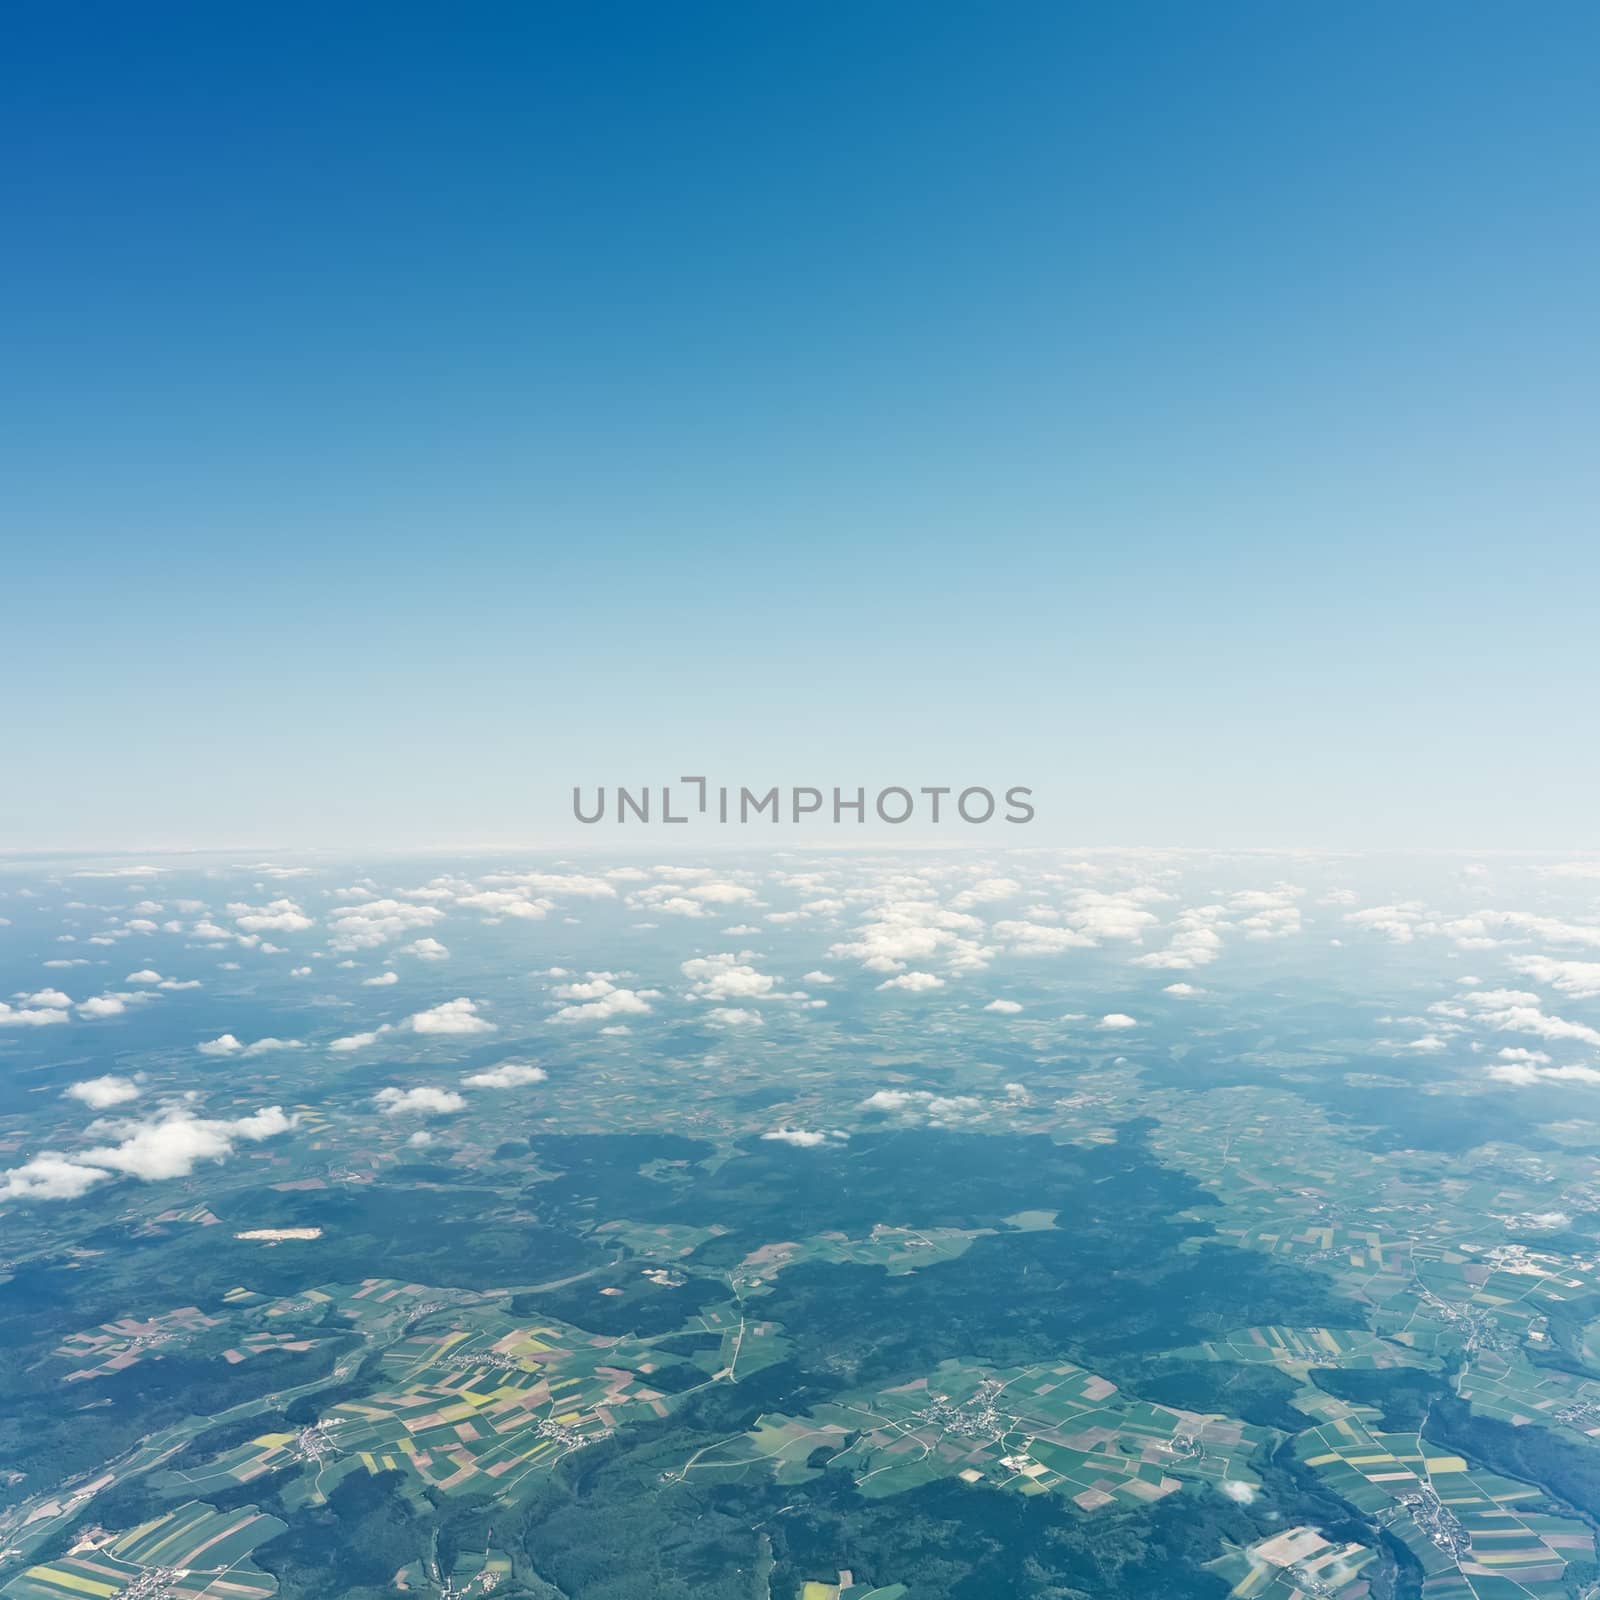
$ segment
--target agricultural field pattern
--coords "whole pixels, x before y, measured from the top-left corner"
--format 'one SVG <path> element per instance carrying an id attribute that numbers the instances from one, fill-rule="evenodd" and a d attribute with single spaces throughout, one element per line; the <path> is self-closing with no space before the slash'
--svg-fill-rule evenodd
<path id="1" fill-rule="evenodd" d="M 618 857 L 12 859 L 0 866 L 0 1593 L 7 1600 L 1010 1600 L 1600 1600 L 1600 863 L 1555 856 L 866 851 Z"/>

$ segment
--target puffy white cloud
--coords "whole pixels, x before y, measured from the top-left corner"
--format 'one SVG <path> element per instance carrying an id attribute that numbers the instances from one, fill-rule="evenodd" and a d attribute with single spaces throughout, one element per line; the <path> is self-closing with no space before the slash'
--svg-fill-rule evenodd
<path id="1" fill-rule="evenodd" d="M 1096 1025 L 1097 1029 L 1105 1031 L 1117 1031 L 1130 1029 L 1139 1026 L 1135 1018 L 1122 1013 L 1110 1013 L 1102 1016 Z"/>
<path id="2" fill-rule="evenodd" d="M 62 1200 L 78 1198 L 90 1188 L 111 1176 L 105 1170 L 83 1164 L 57 1152 L 46 1151 L 19 1167 L 0 1173 L 0 1200 Z"/>
<path id="3" fill-rule="evenodd" d="M 336 1038 L 326 1046 L 330 1053 L 350 1053 L 367 1048 L 376 1043 L 383 1034 L 391 1030 L 386 1026 L 378 1029 L 356 1033 Z"/>
<path id="4" fill-rule="evenodd" d="M 990 930 L 991 935 L 1004 943 L 1011 953 L 1024 956 L 1045 956 L 1063 953 L 1068 950 L 1093 948 L 1096 942 L 1092 936 L 1075 929 L 1025 920 L 997 921 Z"/>
<path id="5" fill-rule="evenodd" d="M 617 985 L 608 977 L 592 975 L 587 981 L 560 986 L 554 991 L 557 997 L 571 1001 L 546 1020 L 552 1023 L 573 1023 L 591 1021 L 607 1021 L 617 1016 L 646 1014 L 651 1010 L 650 1002 L 659 996 L 657 991 L 632 989 Z"/>
<path id="6" fill-rule="evenodd" d="M 402 1025 L 417 1033 L 428 1035 L 461 1035 L 485 1033 L 496 1030 L 496 1025 L 477 1014 L 477 1003 L 467 997 L 461 997 L 411 1015 Z"/>
<path id="7" fill-rule="evenodd" d="M 553 901 L 512 890 L 482 890 L 458 896 L 456 903 L 460 906 L 485 912 L 491 920 L 507 917 L 523 920 L 542 920 L 555 907 Z"/>
<path id="8" fill-rule="evenodd" d="M 1404 944 L 1413 942 L 1419 932 L 1437 932 L 1441 926 L 1420 902 L 1406 902 L 1369 908 L 1345 914 L 1343 920 L 1351 926 L 1381 935 L 1394 943 Z"/>
<path id="9" fill-rule="evenodd" d="M 764 1020 L 759 1012 L 746 1008 L 714 1007 L 706 1014 L 708 1020 L 724 1026 L 761 1026 Z"/>
<path id="10" fill-rule="evenodd" d="M 1024 1009 L 1020 1003 L 1008 999 L 998 998 L 988 1003 L 983 1010 L 987 1012 L 1010 1015 L 1019 1013 Z"/>
<path id="11" fill-rule="evenodd" d="M 1470 991 L 1462 999 L 1483 1024 L 1498 1031 L 1528 1034 L 1548 1040 L 1566 1040 L 1600 1046 L 1600 1029 L 1544 1013 L 1537 995 L 1517 990 Z M 1450 1015 L 1449 1008 L 1433 1007 L 1437 1010 Z"/>
<path id="12" fill-rule="evenodd" d="M 545 1081 L 549 1075 L 543 1068 L 523 1062 L 509 1061 L 464 1077 L 462 1081 L 467 1087 L 494 1089 L 511 1089 Z"/>
<path id="13" fill-rule="evenodd" d="M 398 973 L 390 970 L 361 981 L 363 986 L 378 987 L 390 986 L 399 983 Z"/>
<path id="14" fill-rule="evenodd" d="M 1165 986 L 1163 992 L 1178 997 L 1190 997 L 1203 994 L 1204 990 L 1186 982 L 1179 981 Z"/>
<path id="15" fill-rule="evenodd" d="M 45 988 L 30 994 L 18 996 L 20 1004 L 27 1007 L 58 1008 L 68 1007 L 73 1003 L 67 994 L 57 988 Z"/>
<path id="16" fill-rule="evenodd" d="M 985 1113 L 985 1103 L 976 1096 L 964 1095 L 952 1096 L 917 1090 L 879 1089 L 862 1102 L 863 1109 L 892 1113 L 908 1120 L 929 1122 L 940 1127 L 964 1122 Z M 1015 1086 L 1009 1086 L 1005 1104 L 1017 1104 L 1017 1097 L 1009 1092 Z"/>
<path id="17" fill-rule="evenodd" d="M 1493 1079 L 1519 1086 L 1527 1086 L 1543 1082 L 1574 1082 L 1592 1086 L 1600 1083 L 1600 1069 L 1585 1065 L 1539 1066 L 1525 1062 L 1503 1062 L 1489 1066 L 1486 1074 Z"/>
<path id="18" fill-rule="evenodd" d="M 384 898 L 337 907 L 328 917 L 332 947 L 342 953 L 374 948 L 413 931 L 431 926 L 445 915 L 435 906 Z"/>
<path id="19" fill-rule="evenodd" d="M 400 948 L 399 954 L 408 954 L 427 961 L 441 961 L 449 958 L 450 953 L 447 947 L 437 939 L 430 937 L 422 937 Z"/>
<path id="20" fill-rule="evenodd" d="M 104 1110 L 137 1098 L 142 1090 L 134 1079 L 118 1075 L 105 1075 L 79 1081 L 68 1086 L 64 1092 L 66 1096 L 77 1100 L 95 1110 Z"/>
<path id="21" fill-rule="evenodd" d="M 973 906 L 997 902 L 1013 898 L 1022 892 L 1022 886 L 1017 880 L 1006 877 L 984 877 L 954 896 L 951 903 L 956 910 L 966 910 Z"/>
<path id="22" fill-rule="evenodd" d="M 925 992 L 943 988 L 946 981 L 939 976 L 923 971 L 908 971 L 897 976 L 887 979 L 876 986 L 878 990 L 901 990 L 914 993 Z"/>
<path id="23" fill-rule="evenodd" d="M 247 1045 L 231 1033 L 224 1033 L 216 1038 L 201 1043 L 196 1047 L 199 1053 L 212 1057 L 254 1056 L 278 1051 L 303 1048 L 303 1041 L 267 1036 Z"/>
<path id="24" fill-rule="evenodd" d="M 92 1018 L 102 1018 L 120 1015 L 126 1011 L 129 1001 L 144 997 L 127 994 L 109 994 L 88 998 L 78 1003 L 76 1008 L 80 1016 Z"/>
<path id="25" fill-rule="evenodd" d="M 1600 962 L 1560 959 L 1539 955 L 1511 956 L 1508 963 L 1514 971 L 1575 998 L 1590 998 L 1600 995 Z"/>
<path id="26" fill-rule="evenodd" d="M 259 933 L 267 931 L 288 932 L 303 931 L 315 926 L 314 919 L 306 915 L 298 904 L 288 898 L 279 898 L 261 908 L 239 903 L 230 903 L 226 910 L 237 926 L 249 933 Z"/>
<path id="27" fill-rule="evenodd" d="M 1224 945 L 1217 926 L 1225 921 L 1225 908 L 1214 903 L 1184 910 L 1172 923 L 1168 931 L 1169 940 L 1167 948 L 1135 958 L 1133 965 L 1160 970 L 1189 970 L 1215 962 Z"/>
<path id="28" fill-rule="evenodd" d="M 58 1007 L 27 1007 L 15 1008 L 5 1002 L 0 1002 L 0 1028 L 64 1024 L 70 1020 L 68 1011 Z"/>
<path id="29" fill-rule="evenodd" d="M 373 1097 L 375 1103 L 386 1116 L 411 1115 L 433 1116 L 459 1112 L 466 1107 L 465 1098 L 458 1092 L 433 1086 L 420 1085 L 407 1089 L 391 1086 L 379 1090 Z"/>
<path id="30" fill-rule="evenodd" d="M 844 1140 L 848 1136 L 838 1132 L 828 1132 L 788 1127 L 781 1127 L 762 1133 L 761 1140 L 782 1143 L 798 1148 L 815 1148 Z"/>
<path id="31" fill-rule="evenodd" d="M 696 998 L 719 1000 L 752 999 L 768 996 L 773 992 L 777 981 L 769 975 L 763 974 L 730 952 L 707 957 L 690 959 L 681 964 L 681 971 L 693 982 L 691 992 Z"/>
<path id="32" fill-rule="evenodd" d="M 73 1159 L 83 1165 L 97 1167 L 148 1181 L 188 1176 L 201 1161 L 220 1161 L 231 1155 L 238 1140 L 256 1142 L 280 1135 L 294 1126 L 294 1119 L 277 1106 L 270 1106 L 240 1118 L 230 1120 L 201 1118 L 185 1110 L 169 1111 L 146 1121 L 108 1124 L 106 1130 L 121 1136 L 118 1143 L 86 1150 Z"/>
<path id="33" fill-rule="evenodd" d="M 833 984 L 836 980 L 831 974 L 818 970 L 814 970 L 805 973 L 802 982 L 819 985 Z"/>
<path id="34" fill-rule="evenodd" d="M 985 957 L 980 948 L 962 937 L 966 933 L 982 933 L 983 923 L 974 916 L 944 908 L 933 900 L 898 898 L 881 903 L 850 939 L 832 945 L 827 952 L 832 957 L 858 960 L 867 970 L 890 973 L 902 971 L 911 961 L 925 961 L 945 954 L 948 958 L 965 957 L 964 964 L 980 965 Z"/>

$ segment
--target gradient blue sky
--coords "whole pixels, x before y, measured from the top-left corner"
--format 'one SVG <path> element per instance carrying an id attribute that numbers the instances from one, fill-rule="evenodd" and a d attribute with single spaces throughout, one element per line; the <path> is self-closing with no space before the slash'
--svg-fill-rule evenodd
<path id="1" fill-rule="evenodd" d="M 1042 800 L 1038 840 L 1192 844 L 1596 846 L 1600 196 L 1600 10 L 1589 4 L 1255 4 L 87 5 L 38 0 L 3 19 L 2 675 L 8 691 L 0 847 L 437 843 L 561 838 L 572 784 L 708 773 L 731 781 L 1031 783 Z"/>

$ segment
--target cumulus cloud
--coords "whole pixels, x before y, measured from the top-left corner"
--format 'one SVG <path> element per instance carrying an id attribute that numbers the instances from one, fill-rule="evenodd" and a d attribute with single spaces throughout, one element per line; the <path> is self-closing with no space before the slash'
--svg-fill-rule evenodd
<path id="1" fill-rule="evenodd" d="M 235 1119 L 202 1118 L 187 1110 L 170 1110 L 143 1121 L 110 1121 L 95 1124 L 91 1131 L 111 1134 L 117 1142 L 98 1146 L 70 1156 L 50 1151 L 0 1175 L 0 1198 L 73 1200 L 116 1173 L 147 1181 L 189 1176 L 201 1161 L 220 1162 L 232 1154 L 239 1140 L 257 1142 L 280 1135 L 294 1126 L 294 1118 L 275 1105 Z"/>
<path id="2" fill-rule="evenodd" d="M 68 1011 L 59 1007 L 32 1007 L 26 1006 L 15 1008 L 5 1002 L 0 1002 L 0 1028 L 11 1027 L 40 1026 L 63 1024 L 70 1020 Z"/>
<path id="3" fill-rule="evenodd" d="M 81 1017 L 102 1018 L 122 1015 L 127 1009 L 128 1003 L 145 997 L 141 995 L 113 993 L 88 998 L 78 1003 L 76 1009 Z"/>
<path id="4" fill-rule="evenodd" d="M 246 1044 L 231 1033 L 224 1033 L 216 1038 L 201 1043 L 196 1047 L 199 1053 L 215 1057 L 243 1056 L 248 1057 L 284 1050 L 304 1048 L 302 1041 L 268 1036 Z"/>
<path id="5" fill-rule="evenodd" d="M 481 890 L 458 896 L 456 903 L 461 907 L 483 911 L 491 921 L 506 917 L 524 920 L 542 920 L 554 907 L 554 902 L 546 898 L 534 897 L 516 890 Z"/>
<path id="6" fill-rule="evenodd" d="M 496 1025 L 477 1014 L 477 1003 L 469 998 L 461 997 L 412 1015 L 402 1024 L 417 1033 L 428 1035 L 455 1035 L 478 1034 L 496 1030 Z"/>
<path id="7" fill-rule="evenodd" d="M 1102 1016 L 1096 1025 L 1097 1029 L 1105 1031 L 1116 1031 L 1134 1028 L 1138 1026 L 1136 1019 L 1123 1013 L 1110 1013 Z"/>
<path id="8" fill-rule="evenodd" d="M 44 1008 L 65 1008 L 72 1004 L 70 997 L 61 990 L 54 988 L 45 988 L 29 994 L 16 996 L 20 1004 L 25 1007 Z"/>
<path id="9" fill-rule="evenodd" d="M 107 1171 L 78 1162 L 57 1152 L 46 1151 L 19 1167 L 0 1173 L 0 1200 L 62 1200 L 78 1198 L 94 1185 L 106 1180 L 110 1175 Z"/>
<path id="10" fill-rule="evenodd" d="M 759 1012 L 746 1008 L 722 1007 L 713 1007 L 707 1014 L 707 1020 L 723 1026 L 761 1026 L 764 1020 Z"/>
<path id="11" fill-rule="evenodd" d="M 926 1121 L 938 1126 L 955 1125 L 983 1114 L 986 1109 L 983 1100 L 971 1095 L 943 1095 L 928 1091 L 897 1089 L 879 1089 L 862 1102 L 863 1109 L 885 1112 L 913 1121 Z"/>
<path id="12" fill-rule="evenodd" d="M 435 906 L 385 898 L 364 901 L 336 908 L 328 917 L 332 948 L 346 952 L 375 948 L 413 931 L 428 927 L 442 918 L 444 913 Z"/>
<path id="13" fill-rule="evenodd" d="M 1583 999 L 1600 996 L 1600 962 L 1560 959 L 1537 955 L 1511 956 L 1509 964 L 1514 971 L 1572 997 Z"/>
<path id="14" fill-rule="evenodd" d="M 876 986 L 880 990 L 900 990 L 916 993 L 939 989 L 945 987 L 945 980 L 938 976 L 924 971 L 909 971 L 884 981 Z"/>
<path id="15" fill-rule="evenodd" d="M 449 958 L 450 953 L 447 947 L 437 939 L 430 937 L 422 937 L 400 948 L 399 953 L 411 955 L 419 959 L 430 961 L 441 961 Z"/>
<path id="16" fill-rule="evenodd" d="M 379 974 L 361 981 L 363 986 L 380 987 L 393 985 L 399 982 L 398 974 L 391 970 Z"/>
<path id="17" fill-rule="evenodd" d="M 781 1127 L 762 1133 L 762 1141 L 779 1142 L 798 1148 L 813 1148 L 844 1140 L 848 1136 L 840 1132 L 828 1132 L 788 1127 Z"/>
<path id="18" fill-rule="evenodd" d="M 509 1061 L 464 1077 L 462 1081 L 467 1087 L 495 1089 L 508 1089 L 521 1087 L 545 1081 L 549 1075 L 544 1069 L 528 1063 Z"/>
<path id="19" fill-rule="evenodd" d="M 717 1000 L 754 999 L 771 995 L 777 982 L 772 976 L 763 974 L 731 952 L 688 960 L 681 964 L 681 970 L 692 982 L 691 994 L 697 998 Z"/>
<path id="20" fill-rule="evenodd" d="M 1005 920 L 994 923 L 990 931 L 993 937 L 1003 942 L 1011 953 L 1024 956 L 1048 956 L 1075 949 L 1093 948 L 1095 944 L 1093 937 L 1076 929 L 1024 920 Z"/>
<path id="21" fill-rule="evenodd" d="M 1163 992 L 1178 997 L 1190 997 L 1202 994 L 1204 990 L 1186 982 L 1179 981 L 1165 986 Z"/>
<path id="22" fill-rule="evenodd" d="M 658 991 L 633 989 L 617 985 L 610 977 L 592 974 L 586 980 L 557 987 L 554 991 L 557 998 L 570 1001 L 546 1019 L 552 1023 L 575 1023 L 591 1021 L 608 1021 L 618 1016 L 646 1014 L 651 1010 L 651 1001 L 659 996 Z"/>
<path id="23" fill-rule="evenodd" d="M 227 911 L 237 926 L 250 934 L 268 931 L 291 932 L 308 930 L 316 924 L 293 900 L 280 898 L 261 908 L 239 903 L 228 904 Z"/>
<path id="24" fill-rule="evenodd" d="M 879 904 L 851 938 L 830 946 L 828 956 L 856 960 L 869 971 L 892 973 L 903 971 L 910 962 L 928 960 L 942 956 L 960 966 L 976 966 L 988 959 L 988 952 L 966 935 L 982 933 L 984 924 L 975 916 L 943 907 L 935 899 L 895 898 Z"/>
<path id="25" fill-rule="evenodd" d="M 983 1009 L 987 1012 L 1010 1015 L 1021 1012 L 1023 1008 L 1020 1003 L 1008 999 L 998 998 L 988 1003 Z"/>
<path id="26" fill-rule="evenodd" d="M 386 1116 L 413 1115 L 429 1116 L 455 1113 L 465 1109 L 466 1099 L 458 1092 L 433 1086 L 421 1085 L 407 1089 L 391 1086 L 381 1089 L 373 1096 L 374 1102 Z"/>
<path id="27" fill-rule="evenodd" d="M 389 1031 L 387 1026 L 379 1029 L 361 1032 L 335 1038 L 326 1046 L 331 1053 L 350 1053 L 369 1047 L 377 1042 L 381 1035 Z"/>
<path id="28" fill-rule="evenodd" d="M 105 1075 L 76 1082 L 67 1087 L 64 1094 L 96 1110 L 104 1110 L 137 1098 L 141 1092 L 138 1083 L 132 1078 L 116 1075 Z"/>

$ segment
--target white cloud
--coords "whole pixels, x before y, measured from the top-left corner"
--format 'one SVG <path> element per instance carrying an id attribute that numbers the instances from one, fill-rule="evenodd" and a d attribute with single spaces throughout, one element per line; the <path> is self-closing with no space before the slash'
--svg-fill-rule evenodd
<path id="1" fill-rule="evenodd" d="M 1203 994 L 1204 990 L 1188 983 L 1179 981 L 1165 986 L 1163 992 L 1177 997 L 1190 997 Z"/>
<path id="2" fill-rule="evenodd" d="M 369 1047 L 377 1042 L 381 1035 L 389 1031 L 386 1025 L 380 1029 L 362 1032 L 336 1038 L 330 1042 L 327 1048 L 331 1053 L 349 1053 Z"/>
<path id="3" fill-rule="evenodd" d="M 68 1007 L 73 1003 L 67 994 L 57 988 L 45 988 L 30 994 L 18 997 L 21 1004 L 28 1007 L 61 1008 Z"/>
<path id="4" fill-rule="evenodd" d="M 36 1008 L 14 1008 L 6 1002 L 0 1002 L 0 1027 L 45 1026 L 69 1022 L 69 1012 L 58 1007 Z"/>
<path id="5" fill-rule="evenodd" d="M 226 909 L 237 925 L 248 933 L 258 933 L 268 931 L 290 932 L 307 930 L 315 925 L 314 920 L 305 914 L 295 902 L 286 898 L 279 898 L 262 908 L 240 903 L 230 903 Z"/>
<path id="6" fill-rule="evenodd" d="M 461 907 L 479 910 L 488 914 L 491 920 L 508 917 L 524 920 L 542 920 L 554 907 L 554 902 L 548 899 L 531 897 L 523 892 L 505 890 L 483 890 L 459 896 L 456 903 Z"/>
<path id="7" fill-rule="evenodd" d="M 92 1018 L 102 1018 L 120 1015 L 124 1013 L 130 1000 L 144 997 L 127 994 L 108 994 L 100 996 L 92 997 L 78 1003 L 76 1008 L 80 1016 Z"/>
<path id="8" fill-rule="evenodd" d="M 338 907 L 328 917 L 332 948 L 344 952 L 374 948 L 415 930 L 428 927 L 442 918 L 444 913 L 435 906 L 417 904 L 388 898 L 363 901 L 356 904 Z"/>
<path id="9" fill-rule="evenodd" d="M 399 979 L 397 973 L 391 970 L 379 974 L 362 981 L 362 986 L 379 987 L 391 986 L 398 983 Z"/>
<path id="10" fill-rule="evenodd" d="M 1559 959 L 1536 955 L 1510 957 L 1509 964 L 1514 971 L 1575 998 L 1592 998 L 1600 995 L 1600 962 Z"/>
<path id="11" fill-rule="evenodd" d="M 1023 1008 L 1020 1003 L 1008 999 L 998 998 L 988 1003 L 983 1009 L 988 1012 L 1011 1015 L 1021 1012 Z"/>
<path id="12" fill-rule="evenodd" d="M 148 1181 L 188 1176 L 201 1161 L 220 1161 L 231 1155 L 238 1140 L 259 1141 L 282 1134 L 294 1126 L 294 1119 L 273 1105 L 246 1116 L 230 1120 L 200 1118 L 187 1111 L 170 1111 L 148 1121 L 109 1123 L 106 1130 L 120 1135 L 119 1143 L 89 1149 L 74 1159 L 84 1166 L 99 1167 Z"/>
<path id="13" fill-rule="evenodd" d="M 637 991 L 616 985 L 609 978 L 594 976 L 589 981 L 561 986 L 554 991 L 557 997 L 574 1002 L 564 1006 L 546 1020 L 552 1023 L 572 1023 L 590 1021 L 607 1021 L 617 1016 L 645 1014 L 651 1010 L 650 1001 L 658 997 L 657 991 L 647 990 Z"/>
<path id="14" fill-rule="evenodd" d="M 707 1020 L 726 1026 L 759 1026 L 764 1022 L 760 1012 L 745 1008 L 713 1007 L 707 1014 Z"/>
<path id="15" fill-rule="evenodd" d="M 778 1142 L 799 1148 L 812 1148 L 829 1144 L 846 1138 L 844 1134 L 786 1127 L 781 1127 L 761 1134 L 762 1141 Z"/>
<path id="16" fill-rule="evenodd" d="M 477 1014 L 477 1003 L 468 998 L 462 997 L 411 1015 L 403 1025 L 418 1033 L 428 1035 L 462 1035 L 483 1033 L 496 1030 L 496 1025 Z"/>
<path id="17" fill-rule="evenodd" d="M 115 1075 L 104 1075 L 70 1084 L 64 1092 L 66 1096 L 77 1100 L 95 1110 L 104 1110 L 137 1098 L 141 1092 L 137 1083 L 131 1078 Z"/>
<path id="18" fill-rule="evenodd" d="M 408 954 L 427 961 L 441 961 L 449 958 L 450 952 L 444 944 L 431 937 L 422 937 L 400 948 L 399 954 Z"/>
<path id="19" fill-rule="evenodd" d="M 724 953 L 707 957 L 691 959 L 681 963 L 681 970 L 692 982 L 691 994 L 697 998 L 723 1000 L 760 998 L 771 994 L 777 981 L 772 977 L 762 973 L 733 954 Z"/>
<path id="20" fill-rule="evenodd" d="M 268 1036 L 247 1045 L 231 1033 L 224 1033 L 216 1038 L 201 1043 L 196 1047 L 199 1053 L 212 1057 L 253 1056 L 283 1050 L 304 1048 L 301 1040 L 285 1039 Z"/>
<path id="21" fill-rule="evenodd" d="M 160 984 L 164 981 L 161 974 L 151 969 L 143 969 L 129 974 L 124 981 L 134 984 Z"/>
<path id="22" fill-rule="evenodd" d="M 916 993 L 939 989 L 945 987 L 945 980 L 934 974 L 922 971 L 909 971 L 887 980 L 875 986 L 880 990 L 900 990 Z"/>
<path id="23" fill-rule="evenodd" d="M 379 1090 L 373 1097 L 375 1103 L 387 1117 L 409 1114 L 427 1116 L 455 1113 L 464 1109 L 466 1105 L 465 1097 L 455 1091 L 432 1086 L 422 1085 L 407 1089 L 391 1086 Z"/>
<path id="24" fill-rule="evenodd" d="M 534 1065 L 513 1061 L 508 1061 L 465 1077 L 461 1080 L 467 1086 L 476 1088 L 511 1089 L 545 1081 L 549 1074 L 543 1069 Z"/>
<path id="25" fill-rule="evenodd" d="M 111 1175 L 102 1169 L 85 1165 L 59 1153 L 46 1151 L 20 1167 L 0 1173 L 0 1199 L 61 1200 L 78 1198 L 91 1187 L 107 1179 Z"/>
<path id="26" fill-rule="evenodd" d="M 1105 1031 L 1116 1031 L 1134 1028 L 1138 1026 L 1137 1020 L 1130 1016 L 1120 1013 L 1110 1013 L 1101 1017 L 1096 1025 L 1097 1029 Z"/>

